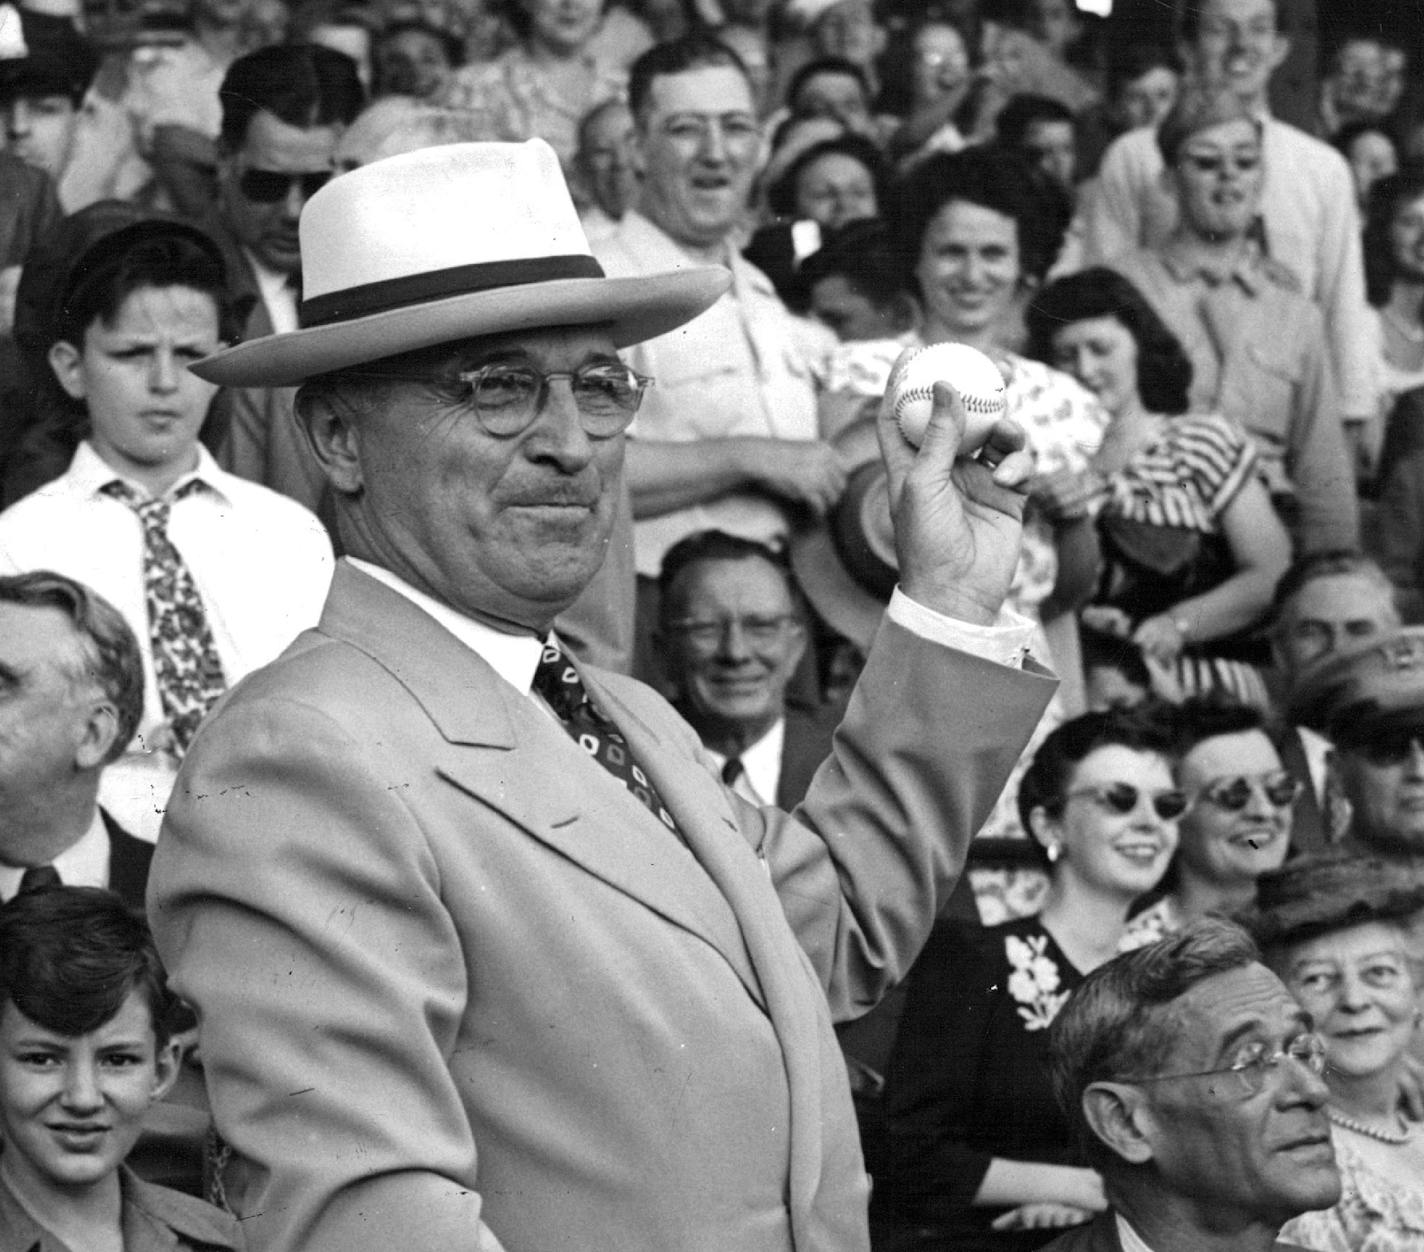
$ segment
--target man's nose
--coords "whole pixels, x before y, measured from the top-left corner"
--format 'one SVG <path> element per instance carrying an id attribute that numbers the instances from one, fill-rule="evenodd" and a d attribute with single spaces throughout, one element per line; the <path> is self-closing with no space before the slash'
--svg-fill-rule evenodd
<path id="1" fill-rule="evenodd" d="M 1416 778 L 1424 778 L 1424 744 L 1418 736 L 1410 739 L 1409 751 L 1406 761 L 1406 770 L 1409 777 Z"/>
<path id="2" fill-rule="evenodd" d="M 155 351 L 150 364 L 149 378 L 150 388 L 156 392 L 169 392 L 177 388 L 179 375 L 179 367 L 172 351 L 161 348 Z"/>
<path id="3" fill-rule="evenodd" d="M 592 461 L 593 445 L 583 426 L 570 379 L 559 377 L 547 379 L 542 406 L 535 420 L 527 447 L 531 456 L 552 458 L 564 472 L 575 472 Z"/>
<path id="4" fill-rule="evenodd" d="M 74 1112 L 90 1112 L 102 1108 L 103 1100 L 95 1064 L 88 1061 L 73 1061 L 66 1066 L 61 1101 L 66 1110 Z"/>
<path id="5" fill-rule="evenodd" d="M 22 100 L 16 100 L 4 108 L 3 113 L 5 133 L 12 139 L 20 139 L 29 133 L 29 120 L 28 109 Z"/>
<path id="6" fill-rule="evenodd" d="M 720 164 L 727 159 L 727 140 L 720 121 L 715 119 L 709 119 L 701 135 L 697 155 L 703 160 Z"/>
<path id="7" fill-rule="evenodd" d="M 721 625 L 717 654 L 722 660 L 740 661 L 750 657 L 752 653 L 746 632 L 740 619 L 736 617 L 729 617 Z"/>
<path id="8" fill-rule="evenodd" d="M 288 186 L 284 207 L 286 215 L 294 220 L 299 218 L 307 199 L 301 179 L 293 178 Z"/>

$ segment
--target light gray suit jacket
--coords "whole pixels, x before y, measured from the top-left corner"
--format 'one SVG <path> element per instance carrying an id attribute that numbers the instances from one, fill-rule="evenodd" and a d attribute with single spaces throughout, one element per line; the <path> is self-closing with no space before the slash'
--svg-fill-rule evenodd
<path id="1" fill-rule="evenodd" d="M 883 628 L 835 745 L 796 818 L 746 805 L 721 786 L 691 729 L 648 687 L 616 675 L 586 670 L 587 688 L 618 725 L 687 836 L 685 846 L 575 744 L 560 725 L 405 598 L 341 563 L 320 626 L 232 692 L 195 740 L 180 775 L 153 866 L 149 911 L 177 990 L 197 1009 L 216 1125 L 250 1166 L 236 1200 L 254 1249 L 547 1249 L 755 1251 L 865 1248 L 865 1184 L 847 1082 L 831 1021 L 861 1014 L 909 967 L 962 866 L 968 838 L 987 812 L 1052 690 L 1052 682 L 932 645 L 889 623 Z"/>

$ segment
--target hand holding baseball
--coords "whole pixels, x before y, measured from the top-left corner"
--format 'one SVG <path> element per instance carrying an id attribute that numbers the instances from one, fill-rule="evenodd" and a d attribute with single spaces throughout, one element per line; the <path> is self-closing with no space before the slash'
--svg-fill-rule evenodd
<path id="1" fill-rule="evenodd" d="M 882 455 L 887 468 L 901 588 L 923 606 L 966 621 L 987 625 L 997 619 L 1019 559 L 1023 512 L 1032 463 L 1021 427 L 1004 417 L 990 425 L 977 457 L 961 456 L 968 420 L 962 398 L 952 385 L 937 381 L 932 388 L 931 412 L 918 451 L 903 437 L 890 395 L 881 404 L 878 427 Z"/>

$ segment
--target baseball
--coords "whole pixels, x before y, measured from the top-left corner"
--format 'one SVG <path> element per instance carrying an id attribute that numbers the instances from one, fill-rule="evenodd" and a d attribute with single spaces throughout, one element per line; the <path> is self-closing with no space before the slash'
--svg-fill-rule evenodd
<path id="1" fill-rule="evenodd" d="M 994 424 L 1006 414 L 1006 395 L 1002 374 L 990 358 L 973 347 L 957 343 L 936 343 L 904 351 L 894 364 L 887 384 L 893 414 L 906 441 L 919 448 L 933 408 L 933 383 L 940 381 L 948 382 L 960 393 L 968 423 L 958 455 L 969 454 L 981 448 Z"/>

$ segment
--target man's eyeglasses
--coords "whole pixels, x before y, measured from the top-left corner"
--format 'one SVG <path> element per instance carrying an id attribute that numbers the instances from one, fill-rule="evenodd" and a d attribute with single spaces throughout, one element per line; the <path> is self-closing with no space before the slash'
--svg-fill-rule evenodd
<path id="1" fill-rule="evenodd" d="M 1285 771 L 1275 771 L 1266 774 L 1225 776 L 1214 779 L 1197 790 L 1196 797 L 1198 801 L 1204 800 L 1227 812 L 1239 812 L 1245 809 L 1254 793 L 1259 791 L 1274 808 L 1283 809 L 1292 805 L 1300 794 L 1301 783 Z"/>
<path id="2" fill-rule="evenodd" d="M 303 172 L 293 172 L 258 169 L 246 169 L 239 175 L 238 186 L 244 198 L 255 203 L 274 204 L 287 198 L 293 185 L 300 185 L 303 199 L 309 199 L 327 183 L 333 175 L 333 171 L 327 170 Z"/>
<path id="3" fill-rule="evenodd" d="M 1415 750 L 1424 751 L 1424 726 L 1373 735 L 1359 746 L 1359 751 L 1370 764 L 1381 767 L 1399 766 L 1409 759 Z"/>
<path id="4" fill-rule="evenodd" d="M 1261 165 L 1261 157 L 1259 153 L 1228 155 L 1230 154 L 1195 152 L 1188 150 L 1180 153 L 1180 160 L 1196 172 L 1205 175 L 1216 175 L 1227 171 L 1241 173 L 1253 171 Z"/>
<path id="5" fill-rule="evenodd" d="M 1066 793 L 1065 799 L 1084 798 L 1090 799 L 1106 811 L 1124 816 L 1135 810 L 1144 792 L 1135 785 L 1123 781 L 1110 784 L 1076 789 Z M 1190 797 L 1181 790 L 1172 789 L 1146 794 L 1158 818 L 1164 821 L 1172 821 L 1181 817 L 1191 805 Z"/>
<path id="6" fill-rule="evenodd" d="M 607 438 L 622 433 L 629 425 L 651 380 L 616 362 L 598 362 L 571 372 L 541 372 L 527 366 L 501 363 L 490 364 L 456 375 L 457 385 L 467 390 L 467 400 L 484 429 L 494 437 L 507 438 L 520 434 L 531 425 L 547 401 L 550 380 L 568 379 L 583 430 L 592 438 Z"/>
<path id="7" fill-rule="evenodd" d="M 735 625 L 748 643 L 759 647 L 772 646 L 781 640 L 788 626 L 797 620 L 793 614 L 765 614 L 709 619 L 687 619 L 670 623 L 668 629 L 684 638 L 693 646 L 702 651 L 711 651 L 720 645 L 728 629 Z"/>
<path id="8" fill-rule="evenodd" d="M 1247 1043 L 1239 1050 L 1231 1064 L 1209 1070 L 1121 1079 L 1135 1085 L 1160 1082 L 1230 1075 L 1237 1094 L 1242 1098 L 1256 1095 L 1264 1090 L 1269 1077 L 1288 1059 L 1301 1065 L 1317 1076 L 1322 1076 L 1326 1069 L 1326 1044 L 1319 1034 L 1307 1032 L 1293 1037 L 1281 1049 L 1271 1050 L 1268 1044 L 1258 1041 Z"/>

